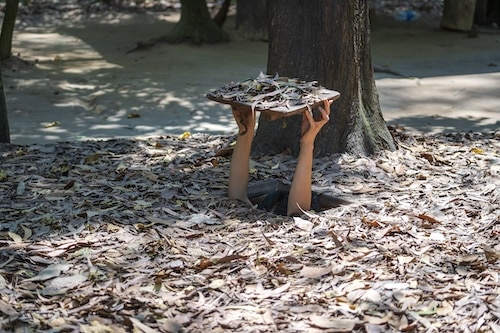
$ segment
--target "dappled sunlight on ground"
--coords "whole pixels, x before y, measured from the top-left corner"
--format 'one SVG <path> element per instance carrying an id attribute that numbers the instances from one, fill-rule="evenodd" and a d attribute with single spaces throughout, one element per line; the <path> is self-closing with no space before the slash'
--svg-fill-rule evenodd
<path id="1" fill-rule="evenodd" d="M 25 33 L 21 32 L 16 35 L 16 44 L 26 52 L 19 52 L 21 56 L 27 60 L 36 62 L 38 68 L 51 71 L 64 71 L 68 73 L 84 74 L 96 70 L 108 68 L 113 68 L 117 66 L 104 60 L 100 54 L 94 51 L 92 47 L 86 44 L 80 39 L 58 33 L 47 33 L 43 32 L 33 33 Z"/>
<path id="2" fill-rule="evenodd" d="M 48 25 L 46 21 L 34 26 L 24 26 L 15 34 L 14 52 L 31 65 L 20 61 L 4 72 L 12 142 L 20 144 L 37 142 L 97 139 L 203 132 L 217 134 L 233 134 L 237 131 L 229 107 L 207 100 L 204 94 L 232 80 L 239 81 L 266 71 L 267 59 L 267 44 L 259 41 L 245 41 L 234 31 L 234 17 L 229 18 L 226 28 L 233 38 L 228 44 L 198 46 L 160 44 L 144 50 L 134 51 L 138 43 L 165 34 L 178 19 L 178 14 L 160 13 L 100 13 L 70 21 Z M 376 82 L 385 119 L 391 124 L 399 125 L 412 130 L 430 132 L 445 130 L 496 130 L 499 120 L 500 54 L 493 52 L 500 44 L 500 37 L 493 35 L 485 35 L 475 39 L 469 39 L 460 34 L 439 31 L 420 22 L 404 24 L 385 21 L 373 30 L 373 61 L 376 66 L 401 73 L 403 77 L 376 72 Z"/>
<path id="3" fill-rule="evenodd" d="M 500 110 L 500 73 L 481 74 L 454 76 L 442 76 L 419 78 L 386 78 L 377 80 L 377 85 L 384 114 L 387 121 L 391 124 L 402 126 L 408 129 L 434 133 L 445 131 L 494 131 L 500 128 L 499 116 Z"/>
<path id="4" fill-rule="evenodd" d="M 250 42 L 243 41 L 230 44 L 201 47 L 181 45 L 159 45 L 152 50 L 128 53 L 137 41 L 151 37 L 153 31 L 158 31 L 161 21 L 150 27 L 151 21 L 140 22 L 140 17 L 131 23 L 125 20 L 120 27 L 98 21 L 90 21 L 81 26 L 69 28 L 57 28 L 57 32 L 19 34 L 20 38 L 16 39 L 16 48 L 22 50 L 24 60 L 36 62 L 36 66 L 26 66 L 14 73 L 6 73 L 6 78 L 9 82 L 7 93 L 11 112 L 11 136 L 13 142 L 22 143 L 51 140 L 62 141 L 150 135 L 174 134 L 189 131 L 233 134 L 236 130 L 229 108 L 207 100 L 203 95 L 227 81 L 228 77 L 248 77 L 262 70 L 265 57 L 262 46 L 266 47 L 265 43 L 255 42 L 260 49 L 248 52 Z M 227 54 L 235 56 L 228 61 Z"/>

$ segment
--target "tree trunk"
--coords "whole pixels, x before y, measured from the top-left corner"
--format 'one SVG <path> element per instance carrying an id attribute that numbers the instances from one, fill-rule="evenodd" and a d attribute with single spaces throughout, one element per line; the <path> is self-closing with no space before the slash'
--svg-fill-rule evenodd
<path id="1" fill-rule="evenodd" d="M 269 48 L 267 73 L 273 75 L 278 73 L 282 76 L 297 77 L 308 81 L 316 80 L 324 87 L 341 92 L 340 99 L 333 103 L 330 122 L 323 128 L 316 139 L 315 150 L 317 157 L 340 152 L 348 152 L 360 155 L 368 155 L 380 150 L 387 149 L 394 150 L 395 146 L 382 115 L 373 74 L 369 37 L 368 5 L 366 0 L 345 0 L 333 1 L 319 0 L 312 2 L 297 0 L 276 0 L 268 2 L 269 33 Z M 301 116 L 295 116 L 276 121 L 270 121 L 261 115 L 254 143 L 254 152 L 275 154 L 281 152 L 289 152 L 296 156 L 299 146 Z"/>
<path id="2" fill-rule="evenodd" d="M 195 44 L 228 42 L 229 38 L 226 32 L 211 19 L 205 0 L 181 0 L 181 16 L 180 20 L 169 33 L 164 37 L 160 38 L 161 41 L 165 41 L 171 43 L 191 42 Z"/>
<path id="3" fill-rule="evenodd" d="M 12 40 L 18 9 L 19 4 L 19 0 L 6 0 L 5 14 L 3 19 L 2 28 L 0 36 L 0 60 L 4 60 L 10 58 L 12 50 Z"/>
<path id="4" fill-rule="evenodd" d="M 474 20 L 474 16 L 476 4 L 476 0 L 445 0 L 444 3 L 442 16 L 441 21 L 441 28 L 462 31 L 470 31 L 473 25 Z"/>
<path id="5" fill-rule="evenodd" d="M 485 24 L 495 27 L 495 23 L 496 25 L 497 29 L 500 24 L 500 0 L 488 0 L 487 3 L 487 7 L 486 20 Z"/>
<path id="6" fill-rule="evenodd" d="M 267 11 L 267 0 L 237 0 L 236 29 L 246 38 L 252 40 L 268 40 Z"/>
<path id="7" fill-rule="evenodd" d="M 221 7 L 213 19 L 213 20 L 219 27 L 223 27 L 224 24 L 226 20 L 229 9 L 231 2 L 231 0 L 224 0 L 222 5 Z"/>
<path id="8" fill-rule="evenodd" d="M 7 110 L 5 97 L 3 79 L 2 71 L 2 67 L 0 64 L 0 142 L 5 143 L 10 143 L 10 134 L 9 127 Z"/>

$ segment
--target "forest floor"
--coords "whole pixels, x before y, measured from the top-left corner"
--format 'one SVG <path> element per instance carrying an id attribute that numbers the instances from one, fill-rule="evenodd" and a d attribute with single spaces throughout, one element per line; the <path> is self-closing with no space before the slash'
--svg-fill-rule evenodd
<path id="1" fill-rule="evenodd" d="M 43 10 L 25 18 L 14 43 L 24 61 L 11 62 L 11 70 L 6 72 L 7 98 L 12 111 L 13 144 L 0 144 L 0 332 L 500 332 L 500 135 L 498 131 L 498 95 L 499 35 L 490 32 L 475 38 L 429 28 L 430 22 L 386 22 L 374 27 L 374 59 L 378 66 L 402 73 L 404 78 L 382 73 L 376 75 L 382 106 L 399 149 L 365 157 L 340 154 L 315 160 L 313 180 L 315 188 L 350 202 L 323 212 L 310 212 L 294 218 L 275 215 L 226 199 L 227 178 L 234 131 L 230 111 L 203 98 L 205 92 L 227 81 L 251 76 L 265 67 L 265 43 L 238 39 L 226 45 L 201 47 L 159 45 L 143 52 L 126 52 L 146 37 L 157 36 L 162 25 L 171 26 L 173 17 L 162 12 L 129 10 L 105 13 L 89 6 L 83 19 L 80 6 L 71 11 Z M 254 156 L 251 162 L 251 181 L 274 179 L 290 180 L 296 161 L 288 155 Z M 392 47 L 381 49 L 376 43 L 398 39 Z M 419 53 L 408 48 L 417 42 Z"/>

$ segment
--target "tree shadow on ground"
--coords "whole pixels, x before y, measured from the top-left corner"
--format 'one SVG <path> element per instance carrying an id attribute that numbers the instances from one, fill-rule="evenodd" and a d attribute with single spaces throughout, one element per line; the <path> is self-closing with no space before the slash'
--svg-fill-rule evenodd
<path id="1" fill-rule="evenodd" d="M 486 33 L 481 34 L 476 38 L 468 38 L 467 33 L 440 29 L 440 17 L 423 18 L 419 20 L 410 22 L 400 22 L 387 15 L 378 19 L 372 27 L 371 39 L 373 63 L 380 67 L 390 69 L 404 76 L 421 78 L 426 77 L 494 73 L 500 71 L 500 53 L 498 52 L 500 31 L 492 34 Z"/>
<path id="2" fill-rule="evenodd" d="M 159 19 L 157 15 L 125 16 L 112 20 L 87 20 L 68 26 L 57 26 L 55 32 L 26 33 L 20 36 L 22 46 L 32 51 L 31 57 L 37 59 L 37 66 L 22 74 L 8 75 L 12 96 L 9 100 L 16 118 L 29 120 L 37 116 L 41 125 L 36 132 L 27 133 L 22 127 L 23 122 L 14 122 L 11 131 L 14 138 L 47 139 L 58 141 L 64 138 L 71 140 L 165 134 L 180 134 L 186 131 L 231 134 L 236 129 L 229 108 L 207 100 L 204 94 L 228 81 L 228 76 L 246 78 L 265 69 L 265 52 L 253 51 L 249 44 L 259 45 L 259 51 L 266 47 L 262 42 L 235 41 L 229 44 L 198 47 L 190 45 L 162 45 L 146 51 L 127 53 L 134 45 L 136 41 L 167 32 L 173 23 Z M 21 89 L 34 101 L 25 107 L 25 99 L 19 101 L 14 93 Z M 37 112 L 41 107 L 54 110 L 51 114 Z M 57 121 L 57 126 L 44 126 Z"/>
<path id="3" fill-rule="evenodd" d="M 235 35 L 233 18 L 229 18 L 226 27 L 233 37 L 232 41 L 226 44 L 197 47 L 189 45 L 160 45 L 144 51 L 127 53 L 141 40 L 162 35 L 172 27 L 174 20 L 170 17 L 152 13 L 136 14 L 118 13 L 77 20 L 50 28 L 29 29 L 20 33 L 17 45 L 37 63 L 36 68 L 6 74 L 8 102 L 12 114 L 11 135 L 14 143 L 29 143 L 41 141 L 64 141 L 173 134 L 181 134 L 186 131 L 225 134 L 234 134 L 236 129 L 229 107 L 207 100 L 204 94 L 231 80 L 238 80 L 257 75 L 259 71 L 265 71 L 268 44 L 243 40 Z M 372 34 L 373 60 L 375 64 L 409 75 L 429 79 L 440 76 L 474 73 L 490 73 L 499 70 L 494 65 L 500 63 L 495 36 L 481 36 L 477 39 L 468 39 L 462 34 L 441 31 L 419 22 L 390 22 L 390 26 L 378 26 Z M 399 92 L 398 98 L 385 98 L 398 91 L 399 86 L 380 89 L 383 112 L 397 112 L 396 118 L 405 111 L 404 106 L 419 103 L 428 103 L 428 99 L 415 95 L 404 79 L 397 79 L 396 84 L 409 89 Z M 434 93 L 434 102 L 444 105 L 453 104 L 456 100 L 443 97 L 437 98 Z M 394 79 L 392 75 L 377 74 L 377 83 L 386 78 Z M 481 89 L 494 89 L 499 85 L 483 84 Z M 419 118 L 412 114 L 403 116 L 409 120 Z M 477 100 L 473 93 L 466 98 Z M 486 37 L 493 42 L 484 44 Z M 451 66 L 458 61 L 462 66 Z"/>
<path id="4" fill-rule="evenodd" d="M 498 97 L 498 88 L 500 84 L 500 73 L 488 73 L 462 76 L 454 76 L 405 79 L 404 78 L 392 79 L 380 78 L 376 84 L 383 87 L 379 91 L 383 114 L 389 124 L 401 125 L 423 133 L 429 133 L 457 131 L 493 131 L 499 129 L 499 121 L 500 103 Z"/>
<path id="5" fill-rule="evenodd" d="M 417 131 L 423 133 L 452 132 L 483 132 L 498 131 L 500 128 L 500 122 L 492 123 L 486 123 L 491 119 L 487 118 L 482 118 L 444 117 L 435 115 L 437 116 L 424 116 L 400 117 L 390 120 L 388 124 L 403 128 L 410 131 Z"/>

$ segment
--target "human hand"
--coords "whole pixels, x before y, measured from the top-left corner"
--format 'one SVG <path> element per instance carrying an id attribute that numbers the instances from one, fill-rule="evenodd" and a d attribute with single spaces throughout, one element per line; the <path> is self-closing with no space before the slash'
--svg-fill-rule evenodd
<path id="1" fill-rule="evenodd" d="M 239 108 L 232 106 L 232 112 L 239 129 L 239 135 L 244 135 L 250 130 L 252 133 L 254 129 L 256 120 L 255 112 L 247 108 Z"/>
<path id="2" fill-rule="evenodd" d="M 303 114 L 301 133 L 301 143 L 314 143 L 315 139 L 317 135 L 321 129 L 329 120 L 330 111 L 330 107 L 333 102 L 332 100 L 325 100 L 323 106 L 324 107 L 319 107 L 320 115 L 321 116 L 319 120 L 315 120 L 311 111 L 305 111 Z"/>

